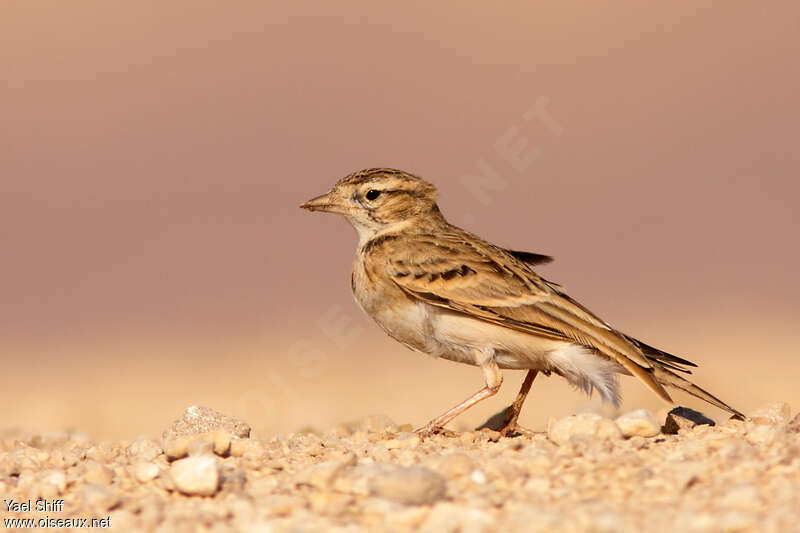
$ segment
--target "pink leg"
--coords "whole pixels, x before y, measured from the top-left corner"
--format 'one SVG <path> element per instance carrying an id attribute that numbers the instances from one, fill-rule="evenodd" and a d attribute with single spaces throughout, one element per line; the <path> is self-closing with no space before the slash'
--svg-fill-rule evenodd
<path id="1" fill-rule="evenodd" d="M 422 435 L 430 435 L 438 432 L 448 423 L 454 418 L 468 409 L 477 403 L 496 394 L 502 383 L 502 377 L 496 363 L 492 360 L 482 366 L 487 384 L 477 392 L 444 413 L 430 421 L 423 427 L 415 431 Z"/>

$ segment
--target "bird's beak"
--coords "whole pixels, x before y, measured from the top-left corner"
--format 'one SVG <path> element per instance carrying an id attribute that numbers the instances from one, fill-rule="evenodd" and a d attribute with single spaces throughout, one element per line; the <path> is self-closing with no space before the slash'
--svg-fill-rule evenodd
<path id="1" fill-rule="evenodd" d="M 318 211 L 339 213 L 342 212 L 342 206 L 340 206 L 332 196 L 332 193 L 329 193 L 313 198 L 300 205 L 299 207 L 311 211 Z"/>

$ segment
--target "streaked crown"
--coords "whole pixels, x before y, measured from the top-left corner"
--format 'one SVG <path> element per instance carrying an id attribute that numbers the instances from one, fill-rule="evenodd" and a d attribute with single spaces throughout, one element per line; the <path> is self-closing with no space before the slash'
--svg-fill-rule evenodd
<path id="1" fill-rule="evenodd" d="M 347 198 L 354 205 L 360 207 L 359 211 L 372 221 L 383 224 L 401 221 L 438 210 L 436 206 L 437 190 L 434 185 L 405 171 L 387 168 L 369 168 L 350 174 L 339 180 L 333 187 L 333 191 Z"/>

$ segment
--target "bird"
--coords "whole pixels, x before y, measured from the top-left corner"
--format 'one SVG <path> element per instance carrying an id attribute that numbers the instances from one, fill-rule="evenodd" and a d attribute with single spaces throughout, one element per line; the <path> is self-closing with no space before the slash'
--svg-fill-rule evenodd
<path id="1" fill-rule="evenodd" d="M 589 395 L 595 390 L 604 401 L 619 406 L 620 396 L 617 375 L 633 375 L 667 404 L 674 404 L 665 387 L 683 390 L 742 419 L 745 415 L 682 376 L 691 373 L 692 362 L 653 347 L 618 330 L 567 294 L 562 286 L 537 274 L 533 268 L 553 260 L 547 255 L 499 247 L 448 222 L 437 205 L 438 189 L 431 183 L 408 172 L 390 168 L 370 168 L 348 174 L 336 182 L 329 192 L 300 204 L 302 209 L 343 215 L 357 231 L 358 245 L 351 276 L 351 287 L 356 302 L 389 336 L 415 351 L 481 368 L 484 380 L 484 387 L 417 430 L 420 435 L 440 434 L 451 420 L 477 403 L 496 394 L 503 381 L 501 369 L 528 370 L 518 394 L 507 410 L 500 432 L 506 437 L 526 432 L 518 423 L 519 413 L 538 373 L 559 375 Z"/>

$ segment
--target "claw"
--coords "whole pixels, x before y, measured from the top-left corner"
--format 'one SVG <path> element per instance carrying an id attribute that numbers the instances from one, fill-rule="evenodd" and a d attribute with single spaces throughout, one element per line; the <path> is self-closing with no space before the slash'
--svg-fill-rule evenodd
<path id="1" fill-rule="evenodd" d="M 441 426 L 429 424 L 414 431 L 422 439 L 429 437 L 433 435 L 440 435 L 448 437 L 456 437 L 458 434 Z"/>
<path id="2" fill-rule="evenodd" d="M 501 435 L 504 437 L 514 437 L 521 436 L 532 437 L 536 434 L 531 430 L 529 430 L 520 426 L 516 424 L 510 424 L 500 430 Z"/>

